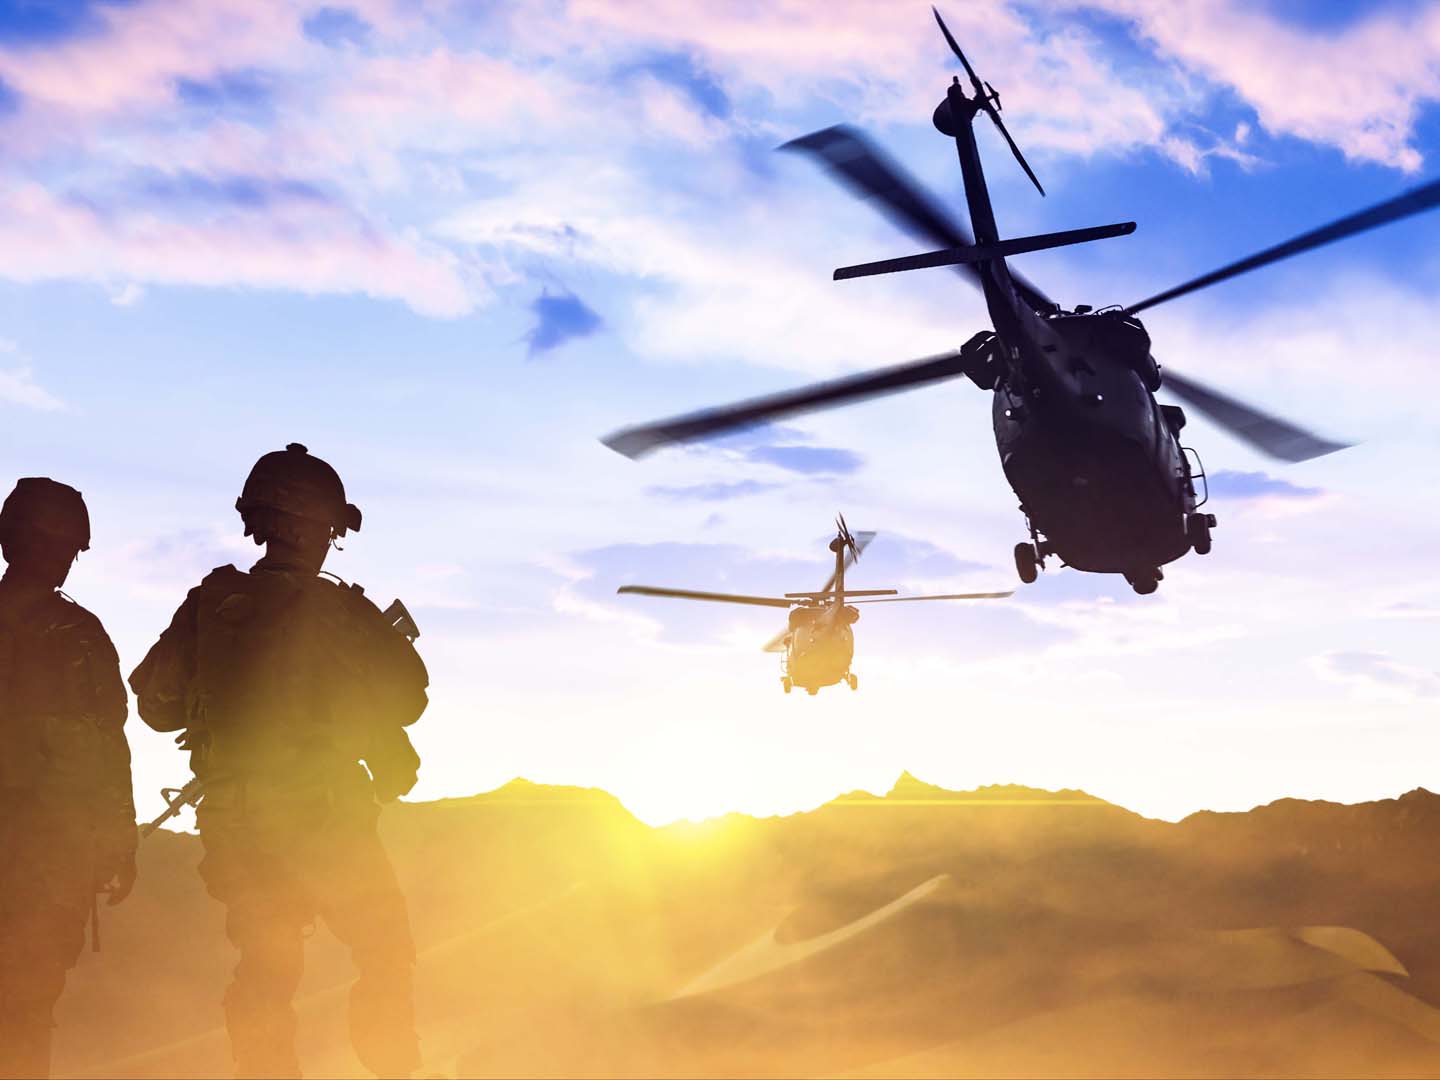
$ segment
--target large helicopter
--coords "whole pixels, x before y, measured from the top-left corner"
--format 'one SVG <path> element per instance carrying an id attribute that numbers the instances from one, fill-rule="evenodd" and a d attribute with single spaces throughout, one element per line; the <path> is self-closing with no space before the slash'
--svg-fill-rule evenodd
<path id="1" fill-rule="evenodd" d="M 700 439 L 781 417 L 836 406 L 964 375 L 993 395 L 992 421 L 1003 472 L 1022 503 L 1031 539 L 1014 547 L 1016 569 L 1023 582 L 1033 582 L 1049 557 L 1082 571 L 1123 574 L 1137 593 L 1152 593 L 1163 576 L 1161 567 L 1189 552 L 1209 553 L 1215 516 L 1200 509 L 1209 494 L 1199 458 L 1179 441 L 1186 419 L 1181 408 L 1154 399 L 1162 386 L 1244 441 L 1273 457 L 1296 463 L 1341 449 L 1347 444 L 1329 441 L 1167 368 L 1163 378 L 1138 313 L 1229 278 L 1433 207 L 1440 201 L 1438 181 L 1296 237 L 1126 307 L 1064 309 L 1005 263 L 1007 256 L 1129 234 L 1134 222 L 1004 240 L 998 234 L 972 124 L 980 114 L 990 117 L 1042 197 L 1044 190 L 1000 118 L 1000 95 L 980 80 L 936 10 L 936 21 L 971 83 L 968 97 L 956 75 L 932 118 L 936 129 L 955 140 L 973 236 L 900 167 L 851 128 L 834 126 L 794 140 L 783 147 L 816 157 L 845 187 L 875 201 L 895 222 L 941 250 L 835 270 L 835 280 L 948 265 L 982 290 L 994 330 L 978 333 L 957 351 L 618 431 L 602 441 L 632 458 L 666 445 Z"/>
<path id="2" fill-rule="evenodd" d="M 870 532 L 851 533 L 842 514 L 836 520 L 837 535 L 828 543 L 835 560 L 832 574 L 820 591 L 787 593 L 782 597 L 753 596 L 638 585 L 622 585 L 616 593 L 791 609 L 786 627 L 765 646 L 765 651 L 783 653 L 781 686 L 786 694 L 797 686 L 814 696 L 822 687 L 846 682 L 852 690 L 858 689 L 858 678 L 850 669 L 854 653 L 853 625 L 860 618 L 856 604 L 946 600 L 996 599 L 1012 595 L 1011 591 L 900 597 L 895 589 L 849 590 L 845 583 L 846 572 L 877 534 Z"/>

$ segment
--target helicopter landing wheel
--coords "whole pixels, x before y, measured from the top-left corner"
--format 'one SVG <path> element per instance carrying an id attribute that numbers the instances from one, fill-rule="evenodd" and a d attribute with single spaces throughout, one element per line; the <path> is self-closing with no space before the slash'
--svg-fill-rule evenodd
<path id="1" fill-rule="evenodd" d="M 789 694 L 793 688 L 793 681 L 787 676 L 782 678 L 782 686 L 784 693 Z"/>
<path id="2" fill-rule="evenodd" d="M 818 687 L 806 687 L 807 691 L 810 696 L 814 696 L 818 694 Z"/>
<path id="3" fill-rule="evenodd" d="M 1127 572 L 1124 576 L 1135 592 L 1140 595 L 1147 595 L 1152 594 L 1157 590 L 1161 574 L 1158 569 L 1145 571 Z"/>
<path id="4" fill-rule="evenodd" d="M 853 673 L 848 675 L 846 681 L 852 691 L 858 690 L 858 677 Z"/>
<path id="5" fill-rule="evenodd" d="M 1196 554 L 1203 555 L 1210 553 L 1212 546 L 1212 541 L 1210 530 L 1214 523 L 1214 515 L 1199 513 L 1191 513 L 1186 520 L 1186 533 L 1191 546 Z"/>
<path id="6" fill-rule="evenodd" d="M 1014 555 L 1017 572 L 1022 582 L 1027 584 L 1034 583 L 1038 578 L 1039 558 L 1035 546 L 1030 543 L 1020 543 L 1015 546 Z"/>

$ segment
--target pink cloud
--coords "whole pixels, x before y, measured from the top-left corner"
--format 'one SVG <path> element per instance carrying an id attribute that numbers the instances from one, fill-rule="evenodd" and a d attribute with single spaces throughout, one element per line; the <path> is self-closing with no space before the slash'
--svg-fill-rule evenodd
<path id="1" fill-rule="evenodd" d="M 1081 0 L 1073 7 L 1105 10 L 1129 18 L 1160 51 L 1210 79 L 1233 88 L 1254 109 L 1266 130 L 1339 147 L 1350 158 L 1374 161 L 1412 171 L 1420 168 L 1421 156 L 1409 143 L 1421 104 L 1440 98 L 1440 9 L 1424 4 L 1409 10 L 1370 15 L 1341 31 L 1308 29 L 1291 25 L 1238 0 Z"/>
<path id="2" fill-rule="evenodd" d="M 198 224 L 176 221 L 147 210 L 129 210 L 106 216 L 85 205 L 60 199 L 37 183 L 22 183 L 0 189 L 0 276 L 24 282 L 59 279 L 288 289 L 307 293 L 350 292 L 403 301 L 424 314 L 453 317 L 471 309 L 475 303 L 458 260 L 451 253 L 425 245 L 417 236 L 386 236 L 340 210 L 307 207 L 300 213 L 281 206 L 258 210 L 234 209 Z"/>

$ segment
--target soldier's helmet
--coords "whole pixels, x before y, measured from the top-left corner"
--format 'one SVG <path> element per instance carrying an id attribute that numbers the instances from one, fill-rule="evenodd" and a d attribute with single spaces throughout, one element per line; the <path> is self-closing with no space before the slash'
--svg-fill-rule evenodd
<path id="1" fill-rule="evenodd" d="M 235 504 L 246 524 L 245 536 L 253 532 L 250 516 L 253 511 L 264 509 L 279 511 L 328 525 L 342 538 L 348 530 L 360 531 L 362 517 L 359 508 L 347 501 L 342 481 L 334 469 L 326 462 L 309 454 L 304 444 L 290 443 L 284 450 L 266 453 L 254 465 Z"/>
<path id="2" fill-rule="evenodd" d="M 73 545 L 82 551 L 88 550 L 91 536 L 88 512 L 81 493 L 72 487 L 45 477 L 27 477 L 19 480 L 0 508 L 0 543 L 22 532 L 41 535 L 54 542 Z"/>

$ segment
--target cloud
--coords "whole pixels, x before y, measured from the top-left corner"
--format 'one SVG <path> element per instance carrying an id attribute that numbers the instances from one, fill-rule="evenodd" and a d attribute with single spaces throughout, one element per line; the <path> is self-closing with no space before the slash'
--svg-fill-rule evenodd
<path id="1" fill-rule="evenodd" d="M 1184 65 L 1186 69 L 1232 90 L 1255 110 L 1261 127 L 1274 134 L 1289 135 L 1337 147 L 1350 158 L 1377 162 L 1412 172 L 1420 168 L 1421 156 L 1411 143 L 1422 106 L 1440 99 L 1440 11 L 1432 5 L 1405 5 L 1373 13 L 1342 28 L 1295 25 L 1257 5 L 1234 0 L 1175 0 L 1159 4 L 1144 0 L 1079 0 L 1070 7 L 1101 10 L 1130 19 L 1141 36 L 1162 55 Z"/>
<path id="2" fill-rule="evenodd" d="M 536 325 L 527 335 L 530 356 L 534 356 L 552 351 L 570 341 L 592 335 L 603 326 L 603 319 L 577 296 L 570 293 L 552 295 L 547 290 L 531 304 L 531 309 L 536 319 Z"/>
<path id="3" fill-rule="evenodd" d="M 656 485 L 645 489 L 647 494 L 673 501 L 721 502 L 775 490 L 783 485 L 752 480 L 742 480 L 731 482 L 715 482 L 676 486 Z"/>
<path id="4" fill-rule="evenodd" d="M 1403 665 L 1384 653 L 1364 651 L 1334 651 L 1315 658 L 1311 663 L 1322 677 L 1350 686 L 1360 696 L 1407 701 L 1421 698 L 1428 699 L 1440 696 L 1440 671 Z"/>
<path id="5" fill-rule="evenodd" d="M 798 475 L 819 478 L 853 475 L 865 464 L 863 456 L 849 449 L 808 445 L 812 436 L 798 428 L 761 422 L 717 438 L 693 444 L 686 448 L 695 455 L 717 455 L 739 464 L 744 463 L 768 466 Z"/>
<path id="6" fill-rule="evenodd" d="M 35 381 L 31 365 L 21 352 L 17 343 L 8 339 L 0 339 L 0 401 L 41 411 L 57 411 L 66 408 L 64 402 L 38 385 Z M 6 357 L 10 362 L 7 366 Z"/>
<path id="7" fill-rule="evenodd" d="M 232 205 L 226 213 L 198 221 L 167 220 L 136 206 L 100 207 L 57 197 L 38 184 L 0 185 L 0 276 L 24 282 L 70 279 L 110 282 L 118 279 L 139 283 L 280 288 L 306 293 L 357 292 L 378 298 L 403 300 L 421 313 L 444 317 L 462 315 L 476 305 L 456 256 L 426 244 L 416 236 L 386 236 L 344 209 L 305 203 Z"/>
<path id="8" fill-rule="evenodd" d="M 788 471 L 806 475 L 851 475 L 863 465 L 863 459 L 859 454 L 845 449 L 796 445 L 756 447 L 748 451 L 744 457 L 751 462 L 772 465 Z"/>
<path id="9" fill-rule="evenodd" d="M 7 369 L 0 366 L 0 401 L 41 411 L 57 411 L 66 407 L 62 401 L 36 383 L 32 369 L 27 365 Z"/>
<path id="10" fill-rule="evenodd" d="M 1309 498 L 1324 495 L 1323 489 L 1316 487 L 1301 486 L 1261 471 L 1220 470 L 1208 475 L 1209 489 L 1212 495 L 1239 499 L 1262 497 L 1289 498 Z"/>
<path id="11" fill-rule="evenodd" d="M 734 360 L 829 373 L 936 344 L 933 307 L 907 290 L 838 293 L 821 270 L 820 211 L 757 204 L 723 220 L 706 215 L 718 199 L 759 184 L 754 151 L 836 112 L 864 122 L 924 120 L 934 102 L 936 73 L 949 61 L 922 9 L 911 20 L 870 2 L 683 8 L 659 0 L 594 0 L 498 13 L 492 8 L 360 0 L 342 5 L 300 0 L 133 0 L 41 6 L 0 37 L 0 110 L 7 148 L 0 193 L 40 188 L 61 206 L 30 200 L 30 212 L 52 213 L 61 244 L 32 272 L 26 259 L 0 259 L 0 274 L 22 281 L 49 279 L 278 288 L 396 298 L 426 315 L 463 315 L 527 279 L 536 259 L 570 258 L 629 278 L 645 292 L 617 329 L 641 355 Z M 1216 155 L 1248 160 L 1244 127 L 1227 116 L 1228 140 L 1202 128 L 1218 86 L 1255 98 L 1260 123 L 1410 168 L 1402 152 L 1426 89 L 1428 15 L 1385 15 L 1322 34 L 1223 4 L 1209 26 L 1198 3 L 1176 0 L 1158 13 L 1130 0 L 1084 3 L 1067 12 L 978 0 L 952 18 L 965 44 L 1007 71 L 1007 118 L 1027 150 L 1082 154 L 1152 149 L 1195 171 Z M 1258 54 L 1269 67 L 1298 69 L 1308 108 L 1332 117 L 1321 124 L 1288 119 L 1271 86 L 1284 78 L 1248 70 Z M 126 179 L 149 167 L 177 177 L 181 198 L 126 207 Z M 281 221 L 190 222 L 205 197 L 220 211 L 229 203 L 277 212 Z M 1127 49 L 1077 16 L 1094 10 L 1119 15 L 1148 45 Z M 107 235 L 92 237 L 66 204 L 74 199 L 115 212 Z M 25 227 L 0 229 L 0 246 L 26 246 Z M 1311 70 L 1342 74 L 1350 94 L 1310 77 Z M 1403 45 L 1395 86 L 1387 85 L 1390 45 Z M 1215 49 L 1243 38 L 1235 63 Z M 1326 63 L 1343 46 L 1348 65 Z M 178 244 L 163 239 L 178 217 Z"/>
<path id="12" fill-rule="evenodd" d="M 1381 617 L 1388 618 L 1421 619 L 1440 619 L 1440 604 L 1406 600 L 1394 602 L 1383 607 L 1377 612 Z"/>
<path id="13" fill-rule="evenodd" d="M 617 78 L 624 79 L 636 73 L 644 73 L 681 91 L 710 117 L 720 120 L 728 119 L 732 113 L 732 103 L 716 76 L 699 65 L 691 53 L 677 51 L 662 51 L 622 68 L 616 74 Z"/>

